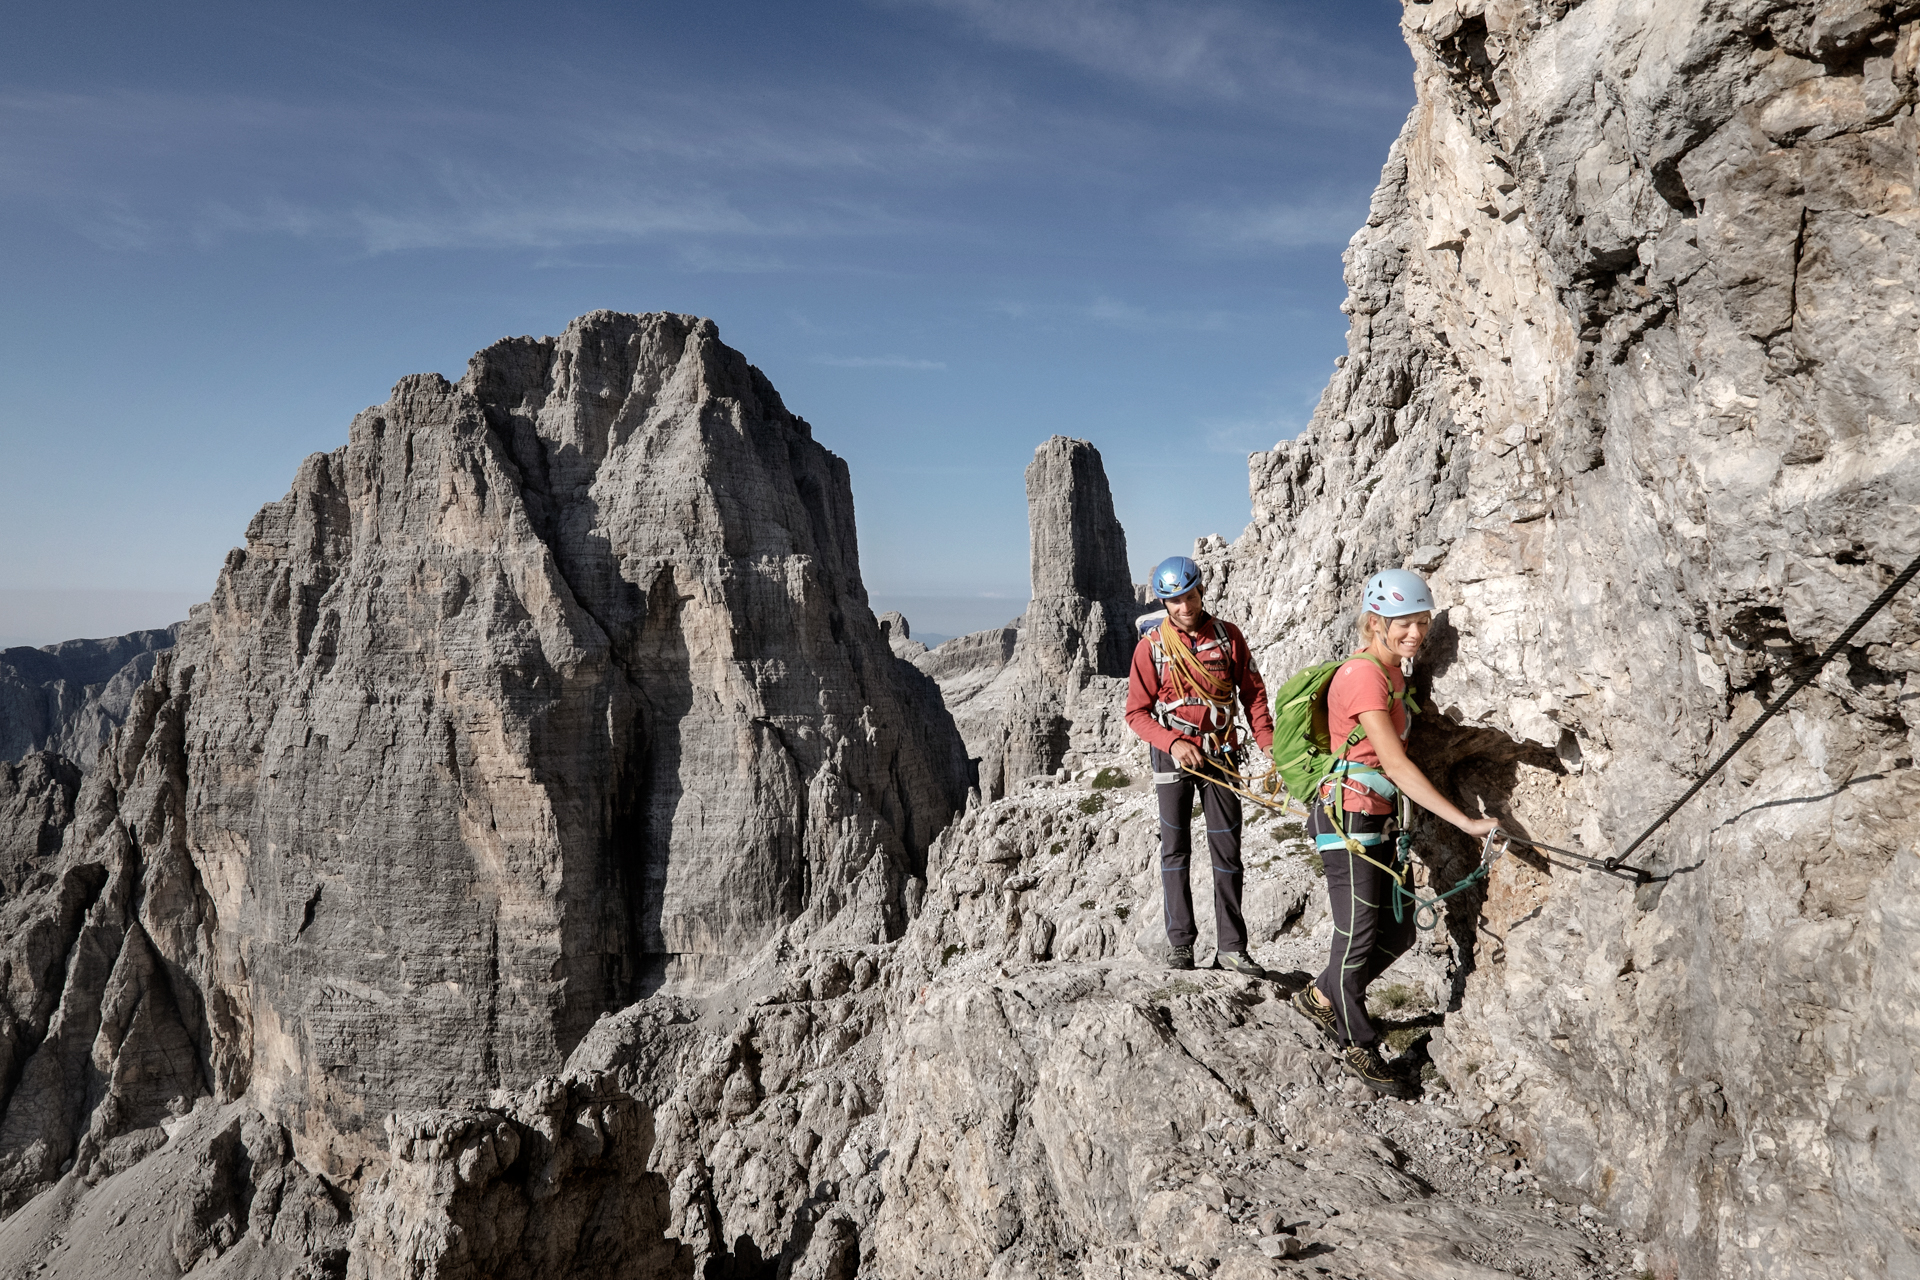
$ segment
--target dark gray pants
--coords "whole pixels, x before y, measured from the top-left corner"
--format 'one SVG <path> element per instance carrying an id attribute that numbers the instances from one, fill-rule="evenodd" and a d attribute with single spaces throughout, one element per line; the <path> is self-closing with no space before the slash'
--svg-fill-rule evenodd
<path id="1" fill-rule="evenodd" d="M 1393 880 L 1384 870 L 1354 855 L 1342 845 L 1316 841 L 1324 866 L 1334 926 L 1330 962 L 1314 983 L 1333 1008 L 1343 1043 L 1366 1046 L 1377 1043 L 1379 1034 L 1366 1015 L 1365 996 L 1368 986 L 1413 945 L 1415 937 L 1414 908 L 1406 903 L 1399 921 L 1393 919 Z M 1391 866 L 1395 855 L 1391 815 L 1341 814 L 1346 831 L 1357 836 L 1382 834 L 1386 837 L 1366 850 L 1369 857 Z M 1334 831 L 1324 807 L 1316 803 L 1309 814 L 1308 832 L 1318 837 Z"/>
<path id="2" fill-rule="evenodd" d="M 1197 938 L 1189 871 L 1192 842 L 1190 823 L 1192 805 L 1197 791 L 1206 824 L 1213 884 L 1218 951 L 1231 953 L 1246 951 L 1246 930 L 1241 906 L 1243 878 L 1240 844 L 1242 811 L 1240 798 L 1220 784 L 1201 780 L 1179 769 L 1171 757 L 1157 749 L 1150 750 L 1159 804 L 1161 847 L 1160 857 L 1169 944 L 1174 947 L 1192 946 Z"/>

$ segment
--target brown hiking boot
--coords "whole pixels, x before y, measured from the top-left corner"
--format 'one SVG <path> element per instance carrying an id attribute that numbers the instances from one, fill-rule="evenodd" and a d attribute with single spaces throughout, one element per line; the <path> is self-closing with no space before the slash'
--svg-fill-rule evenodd
<path id="1" fill-rule="evenodd" d="M 1330 1005 L 1322 1004 L 1314 998 L 1312 984 L 1293 994 L 1289 1000 L 1294 1010 L 1310 1022 L 1325 1036 L 1337 1045 L 1338 1041 L 1337 1025 L 1334 1012 Z"/>
<path id="2" fill-rule="evenodd" d="M 1400 1099 L 1411 1099 L 1417 1093 L 1412 1085 L 1384 1063 L 1374 1046 L 1350 1045 L 1341 1052 L 1342 1069 L 1376 1092 Z"/>

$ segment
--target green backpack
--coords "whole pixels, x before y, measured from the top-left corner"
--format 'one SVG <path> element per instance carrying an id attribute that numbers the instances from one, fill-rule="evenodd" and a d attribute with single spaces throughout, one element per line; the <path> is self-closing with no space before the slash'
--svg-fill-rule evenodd
<path id="1" fill-rule="evenodd" d="M 1338 753 L 1334 752 L 1329 730 L 1327 690 L 1336 671 L 1356 656 L 1380 663 L 1368 654 L 1347 656 L 1305 668 L 1290 677 L 1273 695 L 1274 732 L 1271 756 L 1289 797 L 1303 805 L 1311 805 L 1317 786 L 1344 756 L 1367 735 L 1357 723 Z M 1393 695 L 1396 702 L 1404 698 L 1407 708 L 1417 715 L 1419 708 L 1408 693 Z"/>

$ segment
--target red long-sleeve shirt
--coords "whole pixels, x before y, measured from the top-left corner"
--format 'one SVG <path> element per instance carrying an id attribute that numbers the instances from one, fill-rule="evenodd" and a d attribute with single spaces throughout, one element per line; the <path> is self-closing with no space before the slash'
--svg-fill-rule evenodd
<path id="1" fill-rule="evenodd" d="M 1138 736 L 1163 752 L 1170 752 L 1173 743 L 1185 737 L 1199 745 L 1204 709 L 1190 706 L 1174 710 L 1173 718 L 1191 727 L 1191 733 L 1183 735 L 1165 727 L 1153 718 L 1153 708 L 1160 695 L 1160 681 L 1153 662 L 1151 636 L 1141 637 L 1132 660 L 1125 722 Z M 1228 653 L 1222 658 L 1217 645 L 1196 654 L 1208 669 L 1231 679 L 1257 744 L 1263 751 L 1272 748 L 1273 726 L 1266 689 L 1242 633 L 1233 623 L 1222 621 Z M 1213 639 L 1214 617 L 1204 613 L 1196 630 L 1187 634 L 1191 643 L 1197 644 Z"/>

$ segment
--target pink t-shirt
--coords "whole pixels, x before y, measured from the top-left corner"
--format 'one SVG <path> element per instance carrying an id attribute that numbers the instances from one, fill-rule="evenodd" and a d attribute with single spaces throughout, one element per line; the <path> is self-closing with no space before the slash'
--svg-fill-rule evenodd
<path id="1" fill-rule="evenodd" d="M 1328 727 L 1331 746 L 1337 757 L 1364 711 L 1389 711 L 1398 736 L 1405 742 L 1409 731 L 1409 718 L 1403 700 L 1395 700 L 1391 695 L 1405 690 L 1405 680 L 1395 663 L 1391 675 L 1377 663 L 1358 655 L 1339 667 L 1328 687 Z M 1378 815 L 1390 813 L 1393 805 L 1359 783 L 1347 783 L 1344 810 Z M 1377 749 L 1370 739 L 1361 739 L 1345 757 L 1353 762 L 1379 768 Z"/>

